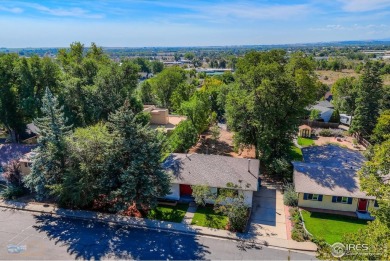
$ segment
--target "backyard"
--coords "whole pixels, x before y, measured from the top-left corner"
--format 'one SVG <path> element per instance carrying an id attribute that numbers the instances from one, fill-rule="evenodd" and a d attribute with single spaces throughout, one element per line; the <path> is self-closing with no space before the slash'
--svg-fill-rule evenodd
<path id="1" fill-rule="evenodd" d="M 364 227 L 367 223 L 367 221 L 351 217 L 331 214 L 311 212 L 302 209 L 302 214 L 306 228 L 314 237 L 324 239 L 327 243 L 332 244 L 336 242 L 342 242 L 342 239 L 345 234 L 352 233 Z"/>
<path id="2" fill-rule="evenodd" d="M 314 140 L 309 138 L 299 137 L 298 138 L 298 144 L 304 147 L 309 146 L 315 145 L 314 144 Z"/>
<path id="3" fill-rule="evenodd" d="M 213 228 L 220 229 L 226 229 L 226 227 L 228 223 L 228 217 L 221 214 L 215 212 L 213 208 L 214 207 L 208 206 L 204 207 L 198 207 L 198 208 L 192 220 L 192 225 L 196 225 L 200 226 Z"/>
<path id="4" fill-rule="evenodd" d="M 154 209 L 149 212 L 147 216 L 147 218 L 157 220 L 167 221 L 179 223 L 182 222 L 183 219 L 186 213 L 188 208 L 188 204 L 178 204 L 175 206 L 158 206 Z"/>

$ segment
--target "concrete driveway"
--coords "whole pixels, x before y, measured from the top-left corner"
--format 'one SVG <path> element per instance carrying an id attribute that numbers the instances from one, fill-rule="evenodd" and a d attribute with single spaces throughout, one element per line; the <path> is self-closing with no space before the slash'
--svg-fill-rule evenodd
<path id="1" fill-rule="evenodd" d="M 256 235 L 263 236 L 268 236 L 278 238 L 287 239 L 286 219 L 283 201 L 283 196 L 279 189 L 269 184 L 263 184 L 259 191 L 254 193 L 253 201 L 253 205 L 251 219 L 251 223 L 249 233 Z"/>

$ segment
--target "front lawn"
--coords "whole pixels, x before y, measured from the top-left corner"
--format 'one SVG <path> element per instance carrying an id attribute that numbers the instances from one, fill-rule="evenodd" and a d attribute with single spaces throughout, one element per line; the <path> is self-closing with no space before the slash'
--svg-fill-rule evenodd
<path id="1" fill-rule="evenodd" d="M 175 206 L 158 206 L 154 209 L 148 212 L 147 218 L 152 219 L 166 221 L 174 222 L 178 223 L 182 222 L 183 219 L 186 213 L 188 208 L 188 204 L 178 204 Z"/>
<path id="2" fill-rule="evenodd" d="M 307 146 L 311 146 L 314 145 L 314 140 L 310 139 L 311 138 L 298 137 L 298 144 L 305 147 Z"/>
<path id="3" fill-rule="evenodd" d="M 226 227 L 228 223 L 228 217 L 221 214 L 215 212 L 213 208 L 214 207 L 205 206 L 207 207 L 199 207 L 194 215 L 193 219 L 191 224 L 194 225 L 219 229 L 226 229 Z"/>
<path id="4" fill-rule="evenodd" d="M 303 159 L 302 153 L 301 149 L 295 146 L 291 146 L 290 151 L 290 156 L 292 157 L 293 161 L 302 161 Z"/>
<path id="5" fill-rule="evenodd" d="M 311 212 L 302 210 L 302 214 L 306 228 L 314 237 L 324 239 L 327 243 L 332 244 L 336 242 L 342 242 L 342 237 L 346 234 L 355 232 L 360 229 L 366 227 L 367 221 L 351 217 L 331 214 Z"/>

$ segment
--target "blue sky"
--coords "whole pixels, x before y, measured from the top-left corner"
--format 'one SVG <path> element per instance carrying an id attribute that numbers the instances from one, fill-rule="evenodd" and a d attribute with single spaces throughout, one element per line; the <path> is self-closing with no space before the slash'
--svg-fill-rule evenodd
<path id="1" fill-rule="evenodd" d="M 79 41 L 89 45 L 92 41 L 101 46 L 114 47 L 175 46 L 245 45 L 258 44 L 274 44 L 353 40 L 384 39 L 390 38 L 390 0 L 325 0 L 269 1 L 265 0 L 251 1 L 210 1 L 198 0 L 176 1 L 131 0 L 59 1 L 18 1 L 0 0 L 0 47 L 64 47 L 75 41 Z"/>

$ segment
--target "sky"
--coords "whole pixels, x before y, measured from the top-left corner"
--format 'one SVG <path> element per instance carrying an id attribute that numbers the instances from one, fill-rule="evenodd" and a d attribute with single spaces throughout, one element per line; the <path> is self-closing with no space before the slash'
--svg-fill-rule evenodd
<path id="1" fill-rule="evenodd" d="M 98 46 L 111 47 L 205 46 L 251 45 L 304 43 L 357 40 L 390 39 L 390 0 L 284 0 L 269 1 L 265 0 L 247 1 L 215 0 L 217 1 L 195 0 L 180 1 L 176 0 L 163 1 L 145 0 L 98 0 L 34 1 L 0 0 L 0 47 L 16 48 L 25 47 L 67 47 L 71 42 L 79 41 L 87 45 L 94 41 Z"/>

